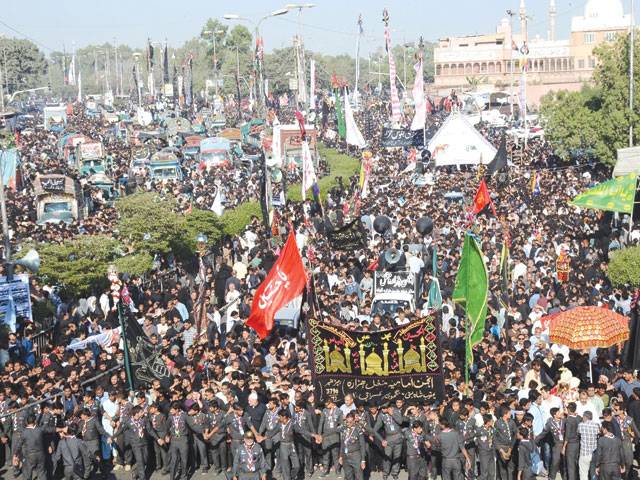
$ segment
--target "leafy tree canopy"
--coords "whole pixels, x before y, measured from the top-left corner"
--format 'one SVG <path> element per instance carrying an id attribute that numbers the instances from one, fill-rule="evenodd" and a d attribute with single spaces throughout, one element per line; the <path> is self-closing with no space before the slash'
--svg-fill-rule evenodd
<path id="1" fill-rule="evenodd" d="M 557 149 L 560 155 L 568 155 L 572 149 L 591 149 L 604 163 L 614 164 L 616 160 L 616 150 L 629 145 L 629 126 L 633 125 L 636 138 L 640 127 L 637 111 L 640 106 L 640 101 L 636 96 L 633 111 L 629 110 L 629 35 L 618 38 L 615 43 L 602 44 L 593 51 L 598 61 L 591 86 L 585 86 L 580 92 L 553 92 L 542 98 L 541 111 L 545 127 L 545 135 Z M 640 85 L 640 72 L 636 69 L 634 80 L 635 91 Z M 637 39 L 634 51 L 636 65 L 639 59 Z"/>

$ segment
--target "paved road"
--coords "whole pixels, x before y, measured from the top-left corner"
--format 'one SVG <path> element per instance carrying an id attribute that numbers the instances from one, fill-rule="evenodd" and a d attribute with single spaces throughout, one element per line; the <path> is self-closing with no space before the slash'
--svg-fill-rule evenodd
<path id="1" fill-rule="evenodd" d="M 108 475 L 104 480 L 131 480 L 133 477 L 133 471 L 125 472 L 123 469 Z M 217 475 L 210 473 L 203 475 L 198 471 L 191 476 L 190 480 L 226 480 L 223 474 Z M 312 477 L 306 477 L 306 480 L 344 480 L 344 476 L 339 476 L 332 473 L 329 477 L 321 477 L 319 473 L 315 473 Z M 5 468 L 0 470 L 0 479 L 5 480 L 22 480 L 22 477 L 15 478 L 10 470 L 9 471 Z M 162 475 L 159 473 L 154 473 L 149 480 L 168 480 L 171 478 L 167 475 Z M 369 476 L 370 480 L 382 480 L 382 473 L 376 472 Z M 407 480 L 407 475 L 405 471 L 401 471 L 399 478 L 399 480 Z M 94 476 L 89 480 L 99 480 L 98 477 Z"/>

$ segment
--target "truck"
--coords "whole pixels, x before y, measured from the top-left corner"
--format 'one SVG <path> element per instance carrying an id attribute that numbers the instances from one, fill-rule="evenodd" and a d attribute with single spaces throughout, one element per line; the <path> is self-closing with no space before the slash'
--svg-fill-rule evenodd
<path id="1" fill-rule="evenodd" d="M 43 114 L 44 122 L 44 126 L 45 130 L 46 130 L 58 133 L 63 131 L 66 126 L 67 122 L 67 116 L 66 107 L 62 105 L 63 106 L 50 106 L 44 107 Z"/>
<path id="2" fill-rule="evenodd" d="M 232 165 L 231 140 L 220 137 L 208 137 L 210 138 L 203 139 L 200 144 L 200 159 L 205 163 L 207 170 L 216 167 L 228 167 Z"/>
<path id="3" fill-rule="evenodd" d="M 196 135 L 192 135 L 184 138 L 184 144 L 182 147 L 182 153 L 184 158 L 188 160 L 198 161 L 199 157 L 201 144 L 203 137 Z"/>
<path id="4" fill-rule="evenodd" d="M 101 195 L 108 206 L 113 206 L 114 202 L 119 196 L 118 190 L 114 188 L 114 182 L 109 176 L 102 172 L 91 175 L 88 179 L 88 184 L 92 187 L 101 191 Z M 93 201 L 90 197 L 85 203 L 89 203 L 89 211 L 93 211 L 94 209 Z"/>
<path id="5" fill-rule="evenodd" d="M 104 155 L 104 149 L 101 142 L 90 141 L 81 143 L 77 146 L 76 161 L 76 166 L 80 175 L 91 175 L 97 173 L 103 173 L 106 171 L 108 162 Z"/>
<path id="6" fill-rule="evenodd" d="M 180 181 L 183 180 L 183 173 L 177 156 L 173 153 L 164 151 L 160 151 L 153 155 L 149 164 L 149 174 L 152 179 L 157 181 L 174 180 Z"/>
<path id="7" fill-rule="evenodd" d="M 75 181 L 69 177 L 58 174 L 49 174 L 47 175 L 39 175 L 35 178 L 34 183 L 35 201 L 37 224 L 56 223 L 71 223 L 79 219 L 82 210 L 82 206 L 79 194 L 80 190 Z"/>
<path id="8" fill-rule="evenodd" d="M 416 309 L 417 287 L 417 282 L 416 275 L 409 271 L 396 271 L 392 272 L 388 271 L 376 271 L 374 277 L 373 298 L 371 308 L 371 316 L 376 314 L 396 316 L 399 310 L 409 310 L 414 313 Z"/>

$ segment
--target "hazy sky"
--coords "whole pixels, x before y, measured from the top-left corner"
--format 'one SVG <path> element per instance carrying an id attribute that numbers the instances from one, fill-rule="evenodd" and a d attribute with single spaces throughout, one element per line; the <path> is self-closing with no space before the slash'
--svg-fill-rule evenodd
<path id="1" fill-rule="evenodd" d="M 208 17 L 221 18 L 226 13 L 236 13 L 254 20 L 286 4 L 286 0 L 181 0 L 177 1 L 159 0 L 29 0 L 15 1 L 5 0 L 0 11 L 0 34 L 12 36 L 25 36 L 37 42 L 41 48 L 61 50 L 64 43 L 68 52 L 73 43 L 79 47 L 89 44 L 116 40 L 137 47 L 143 46 L 148 36 L 157 42 L 167 38 L 171 45 L 177 45 L 197 35 Z M 413 42 L 422 34 L 426 40 L 436 40 L 445 36 L 492 32 L 507 9 L 518 10 L 519 0 L 315 0 L 315 8 L 302 10 L 301 28 L 307 48 L 324 53 L 355 53 L 356 22 L 359 14 L 363 15 L 365 35 L 361 48 L 362 56 L 382 45 L 383 39 L 382 11 L 385 6 L 389 9 L 393 43 Z M 289 45 L 298 28 L 298 11 L 291 11 L 285 16 L 267 19 L 261 27 L 267 50 Z M 571 17 L 582 14 L 586 0 L 557 0 L 557 38 L 567 38 Z M 530 35 L 547 36 L 548 0 L 528 0 L 527 9 L 532 18 L 529 24 Z M 630 0 L 623 0 L 626 12 L 630 10 Z M 10 28 L 20 31 L 20 35 Z"/>

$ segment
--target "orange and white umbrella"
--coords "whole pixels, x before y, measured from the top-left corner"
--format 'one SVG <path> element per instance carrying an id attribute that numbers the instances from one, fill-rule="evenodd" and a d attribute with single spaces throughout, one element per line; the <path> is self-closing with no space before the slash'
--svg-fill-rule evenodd
<path id="1" fill-rule="evenodd" d="M 617 344 L 621 344 L 629 339 L 629 318 L 602 307 L 589 306 L 587 307 L 578 307 L 565 311 L 556 313 L 542 318 L 543 324 L 549 321 L 549 336 L 551 342 L 567 346 L 572 349 L 579 350 L 593 348 L 607 348 Z"/>

